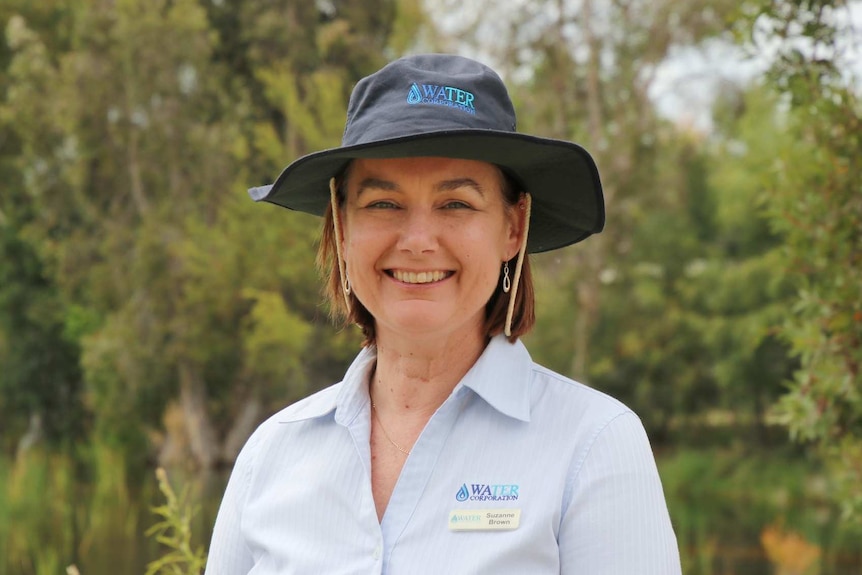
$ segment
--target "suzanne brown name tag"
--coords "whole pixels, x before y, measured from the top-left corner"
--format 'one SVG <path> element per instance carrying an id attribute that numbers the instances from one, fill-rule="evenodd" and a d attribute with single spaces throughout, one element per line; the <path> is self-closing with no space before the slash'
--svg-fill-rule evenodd
<path id="1" fill-rule="evenodd" d="M 450 512 L 448 522 L 448 526 L 451 531 L 504 530 L 513 530 L 519 527 L 521 509 L 457 509 Z"/>

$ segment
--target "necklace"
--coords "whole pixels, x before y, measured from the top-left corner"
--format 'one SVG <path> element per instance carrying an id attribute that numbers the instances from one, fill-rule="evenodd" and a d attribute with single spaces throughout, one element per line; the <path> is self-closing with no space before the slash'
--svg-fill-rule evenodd
<path id="1" fill-rule="evenodd" d="M 411 451 L 404 448 L 394 441 L 389 435 L 385 429 L 381 421 L 377 412 L 376 406 L 373 401 L 371 403 L 372 411 L 377 421 L 379 426 L 385 437 L 391 444 L 401 452 L 409 456 Z"/>

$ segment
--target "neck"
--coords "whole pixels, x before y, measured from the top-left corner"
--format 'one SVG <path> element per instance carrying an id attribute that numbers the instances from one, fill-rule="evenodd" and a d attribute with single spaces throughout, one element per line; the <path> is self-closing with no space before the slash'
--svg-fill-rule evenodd
<path id="1" fill-rule="evenodd" d="M 377 364 L 370 389 L 371 397 L 378 409 L 387 413 L 395 412 L 401 415 L 429 418 L 451 393 L 454 388 L 481 355 L 488 341 L 481 333 L 475 332 L 470 334 L 448 338 L 444 341 L 407 341 L 399 337 L 387 337 L 383 334 L 377 334 Z"/>

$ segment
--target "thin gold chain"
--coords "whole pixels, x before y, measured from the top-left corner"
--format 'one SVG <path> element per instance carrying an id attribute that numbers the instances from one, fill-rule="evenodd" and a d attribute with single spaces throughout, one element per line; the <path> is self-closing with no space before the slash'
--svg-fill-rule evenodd
<path id="1" fill-rule="evenodd" d="M 372 401 L 371 403 L 372 411 L 379 425 L 381 430 L 388 441 L 401 452 L 409 456 L 411 451 L 404 448 L 393 440 L 389 435 L 385 429 L 378 415 L 375 403 Z"/>

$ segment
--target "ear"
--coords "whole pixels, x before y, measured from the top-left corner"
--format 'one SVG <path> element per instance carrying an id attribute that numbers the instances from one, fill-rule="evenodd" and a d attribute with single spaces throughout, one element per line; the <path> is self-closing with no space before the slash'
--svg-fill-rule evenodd
<path id="1" fill-rule="evenodd" d="M 340 260 L 346 245 L 344 238 L 344 231 L 343 214 L 340 209 L 337 192 L 337 183 L 334 177 L 329 180 L 330 192 L 330 202 L 332 217 L 333 229 L 335 237 L 336 251 Z"/>
<path id="2" fill-rule="evenodd" d="M 345 214 L 346 210 L 343 209 L 343 204 L 341 205 L 334 205 L 333 210 L 338 210 L 338 217 L 334 219 L 333 223 L 337 228 L 337 237 L 340 243 L 339 249 L 344 250 L 347 245 L 347 241 L 346 234 L 348 227 L 345 221 Z"/>
<path id="3" fill-rule="evenodd" d="M 510 260 L 516 256 L 520 249 L 522 242 L 525 241 L 524 233 L 526 229 L 526 219 L 528 215 L 526 207 L 526 196 L 522 194 L 517 203 L 507 211 L 507 234 L 505 248 L 506 261 Z"/>
<path id="4" fill-rule="evenodd" d="M 345 221 L 345 215 L 347 211 L 349 178 L 353 168 L 354 161 L 352 159 L 341 171 L 336 177 L 330 178 L 329 186 L 330 188 L 330 202 L 333 212 L 334 224 L 337 229 L 336 233 L 339 240 L 339 249 L 344 250 L 347 246 L 346 234 L 348 226 Z"/>

